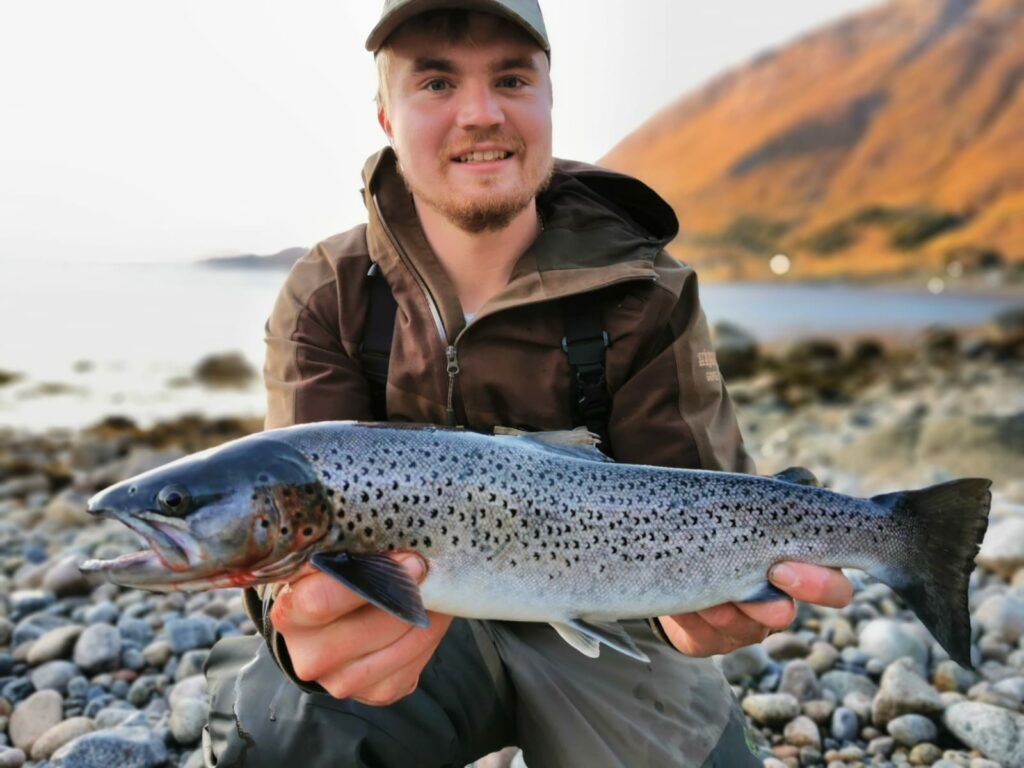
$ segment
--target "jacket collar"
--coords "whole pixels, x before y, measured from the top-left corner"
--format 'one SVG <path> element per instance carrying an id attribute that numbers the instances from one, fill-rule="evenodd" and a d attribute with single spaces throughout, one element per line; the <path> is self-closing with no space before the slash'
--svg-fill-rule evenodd
<path id="1" fill-rule="evenodd" d="M 519 260 L 506 287 L 483 308 L 480 315 L 522 304 L 559 298 L 631 280 L 655 280 L 654 259 L 678 232 L 678 221 L 670 206 L 645 184 L 628 176 L 579 162 L 556 160 L 551 183 L 536 199 L 544 221 L 544 229 Z M 421 227 L 411 197 L 398 172 L 393 149 L 387 147 L 369 158 L 363 169 L 364 197 L 369 214 L 368 243 L 371 257 L 387 275 L 399 262 L 415 272 L 440 307 L 446 329 L 458 329 L 464 325 L 456 295 Z"/>

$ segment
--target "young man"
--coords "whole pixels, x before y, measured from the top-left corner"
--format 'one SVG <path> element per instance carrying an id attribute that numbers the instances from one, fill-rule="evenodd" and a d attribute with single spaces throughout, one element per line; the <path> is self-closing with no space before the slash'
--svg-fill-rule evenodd
<path id="1" fill-rule="evenodd" d="M 366 46 L 377 54 L 381 77 L 377 116 L 391 146 L 369 159 L 363 172 L 369 223 L 319 244 L 292 269 L 267 325 L 268 428 L 316 420 L 377 418 L 364 366 L 370 299 L 384 281 L 396 304 L 386 391 L 386 419 L 489 430 L 497 426 L 547 431 L 572 427 L 577 389 L 563 344 L 570 312 L 593 315 L 604 367 L 606 445 L 618 461 L 752 472 L 714 357 L 693 273 L 662 250 L 678 231 L 674 213 L 656 194 L 636 180 L 591 166 L 552 160 L 549 44 L 536 0 L 389 0 Z M 293 758 L 308 766 L 462 766 L 506 745 L 520 745 L 529 767 L 759 765 L 746 740 L 743 721 L 724 681 L 706 657 L 761 640 L 770 629 L 786 626 L 793 617 L 793 602 L 722 606 L 694 614 L 623 624 L 652 661 L 646 665 L 607 650 L 596 660 L 581 655 L 545 624 L 469 621 L 431 613 L 429 628 L 416 630 L 367 604 L 326 576 L 314 572 L 286 587 L 247 595 L 249 608 L 264 637 L 223 640 L 209 657 L 211 712 L 204 743 L 208 766 L 278 766 Z M 849 598 L 849 583 L 834 571 L 793 564 L 773 570 L 772 581 L 797 599 L 840 605 Z M 430 564 L 407 552 L 396 557 L 419 580 Z"/>

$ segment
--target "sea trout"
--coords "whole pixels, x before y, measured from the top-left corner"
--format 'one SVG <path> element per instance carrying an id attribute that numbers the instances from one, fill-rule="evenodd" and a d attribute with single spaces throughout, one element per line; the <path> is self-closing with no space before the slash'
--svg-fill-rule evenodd
<path id="1" fill-rule="evenodd" d="M 489 436 L 462 430 L 348 422 L 324 422 L 266 431 L 187 457 L 112 486 L 89 500 L 90 513 L 117 519 L 144 538 L 151 549 L 107 561 L 89 560 L 80 567 L 120 585 L 156 590 L 196 590 L 289 581 L 307 561 L 380 608 L 412 624 L 426 626 L 426 609 L 469 618 L 548 622 L 579 651 L 595 657 L 601 644 L 646 661 L 617 620 L 690 612 L 730 601 L 766 600 L 783 596 L 765 579 L 770 566 L 784 560 L 858 568 L 885 582 L 901 596 L 955 661 L 970 667 L 970 629 L 966 587 L 986 526 L 991 497 L 988 479 L 962 479 L 927 488 L 860 499 L 794 482 L 741 474 L 621 464 L 606 459 L 585 431 Z M 386 553 L 413 550 L 428 561 L 428 574 L 418 588 Z"/>

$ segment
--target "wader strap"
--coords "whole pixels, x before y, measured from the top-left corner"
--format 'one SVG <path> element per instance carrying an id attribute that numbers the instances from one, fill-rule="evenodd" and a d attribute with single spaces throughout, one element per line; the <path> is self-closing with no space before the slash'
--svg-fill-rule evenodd
<path id="1" fill-rule="evenodd" d="M 581 294 L 562 299 L 565 334 L 562 340 L 562 347 L 568 357 L 571 373 L 571 389 L 573 421 L 574 426 L 584 426 L 601 438 L 600 449 L 608 455 L 613 455 L 608 432 L 608 422 L 610 414 L 610 400 L 605 373 L 605 352 L 609 344 L 609 337 L 603 326 L 599 305 L 595 294 Z"/>
<path id="2" fill-rule="evenodd" d="M 389 286 L 375 263 L 370 268 L 367 274 L 369 281 L 369 299 L 365 321 L 363 339 L 359 353 L 365 377 L 369 384 L 372 416 L 376 421 L 387 421 L 386 392 L 390 355 L 397 305 Z"/>

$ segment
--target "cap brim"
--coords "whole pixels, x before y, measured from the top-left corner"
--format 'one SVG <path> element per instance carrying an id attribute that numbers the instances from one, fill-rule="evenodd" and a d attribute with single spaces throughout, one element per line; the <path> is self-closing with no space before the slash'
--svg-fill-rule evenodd
<path id="1" fill-rule="evenodd" d="M 502 17 L 516 24 L 529 34 L 544 52 L 551 52 L 547 41 L 527 20 L 511 11 L 503 4 L 489 0 L 413 0 L 389 14 L 374 27 L 366 41 L 365 47 L 368 51 L 376 52 L 396 28 L 413 17 L 427 11 L 443 9 L 459 9 L 479 11 Z"/>

